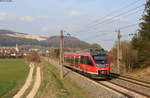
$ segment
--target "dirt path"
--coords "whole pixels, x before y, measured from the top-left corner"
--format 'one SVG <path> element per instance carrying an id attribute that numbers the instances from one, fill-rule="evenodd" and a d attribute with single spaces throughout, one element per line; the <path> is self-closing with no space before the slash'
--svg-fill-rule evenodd
<path id="1" fill-rule="evenodd" d="M 26 98 L 34 98 L 34 97 L 36 94 L 40 86 L 41 82 L 41 76 L 40 67 L 37 67 L 36 71 L 36 75 L 35 82 L 32 89 L 29 94 L 28 94 Z"/>
<path id="2" fill-rule="evenodd" d="M 18 93 L 12 98 L 20 98 L 29 87 L 30 86 L 33 79 L 33 78 L 34 64 L 32 63 L 30 63 L 29 68 L 30 66 L 30 70 L 27 78 L 25 83 Z"/>

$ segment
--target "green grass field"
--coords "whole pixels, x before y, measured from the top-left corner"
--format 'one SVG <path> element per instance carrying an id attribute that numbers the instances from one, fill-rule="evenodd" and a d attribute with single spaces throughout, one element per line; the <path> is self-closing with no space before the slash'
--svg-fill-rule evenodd
<path id="1" fill-rule="evenodd" d="M 6 94 L 17 86 L 24 82 L 24 81 L 26 78 L 28 71 L 28 63 L 25 63 L 23 59 L 0 59 L 0 97 Z"/>

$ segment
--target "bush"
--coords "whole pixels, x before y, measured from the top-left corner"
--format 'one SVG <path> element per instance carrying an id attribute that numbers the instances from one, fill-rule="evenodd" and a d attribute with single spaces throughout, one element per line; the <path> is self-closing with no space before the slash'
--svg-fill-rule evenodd
<path id="1" fill-rule="evenodd" d="M 127 41 L 123 41 L 122 43 L 121 41 L 121 56 L 122 54 L 121 58 L 121 62 L 120 66 L 121 72 L 124 72 L 134 70 L 132 69 L 137 68 L 138 58 L 137 59 L 138 54 L 136 50 L 132 49 L 132 47 L 131 43 Z M 117 51 L 116 44 L 112 50 L 111 49 L 111 53 L 110 57 L 111 61 L 113 64 L 113 65 L 117 65 L 117 61 L 116 63 L 117 59 Z M 116 66 L 112 66 L 116 68 L 118 67 Z"/>
<path id="2" fill-rule="evenodd" d="M 125 66 L 126 70 L 129 71 L 137 67 L 136 64 L 138 61 L 137 55 L 138 55 L 136 50 L 132 49 L 132 46 L 130 42 L 125 41 L 121 43 L 122 51 L 122 62 Z"/>
<path id="3" fill-rule="evenodd" d="M 28 53 L 26 57 L 27 61 L 36 63 L 40 63 L 41 62 L 40 57 L 38 53 L 39 52 L 33 51 L 32 51 Z"/>

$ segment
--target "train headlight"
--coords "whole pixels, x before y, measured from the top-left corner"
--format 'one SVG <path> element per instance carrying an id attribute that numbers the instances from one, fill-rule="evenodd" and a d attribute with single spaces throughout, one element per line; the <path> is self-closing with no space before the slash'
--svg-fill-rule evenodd
<path id="1" fill-rule="evenodd" d="M 105 64 L 97 64 L 98 67 L 107 67 L 109 65 Z"/>
<path id="2" fill-rule="evenodd" d="M 106 70 L 99 70 L 98 73 L 99 75 L 103 75 L 107 74 Z"/>

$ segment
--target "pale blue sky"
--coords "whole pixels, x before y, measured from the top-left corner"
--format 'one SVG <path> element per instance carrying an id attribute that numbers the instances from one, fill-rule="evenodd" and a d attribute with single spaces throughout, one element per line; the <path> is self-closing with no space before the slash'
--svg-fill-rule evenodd
<path id="1" fill-rule="evenodd" d="M 104 48 L 110 48 L 113 46 L 115 39 L 115 32 L 112 32 L 112 30 L 115 30 L 126 25 L 132 24 L 138 22 L 141 17 L 143 10 L 144 6 L 134 10 L 138 12 L 133 15 L 128 17 L 124 15 L 125 16 L 119 16 L 112 19 L 112 20 L 116 22 L 111 23 L 107 23 L 95 26 L 93 21 L 98 19 L 100 22 L 113 16 L 118 13 L 112 13 L 111 16 L 109 13 L 115 10 L 117 10 L 125 6 L 130 4 L 137 0 L 12 0 L 12 2 L 0 2 L 0 29 L 6 29 L 25 33 L 43 36 L 47 36 L 58 35 L 60 30 L 60 29 L 64 29 L 66 32 L 70 33 L 75 36 L 90 43 L 97 43 L 101 44 Z M 131 38 L 127 36 L 127 34 L 136 32 L 137 26 L 131 28 L 125 29 L 121 31 L 125 37 L 121 38 L 129 40 Z M 128 11 L 129 10 L 139 6 L 145 3 L 147 1 L 145 0 L 140 0 L 136 3 L 131 5 L 127 8 L 121 9 L 123 10 L 119 13 Z M 109 31 L 111 32 L 106 32 L 107 35 L 105 35 L 105 32 L 97 32 L 100 31 Z M 133 11 L 132 10 L 131 15 Z"/>

